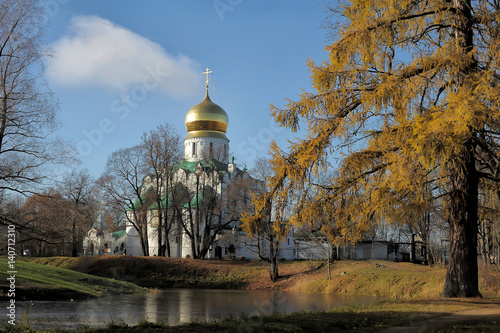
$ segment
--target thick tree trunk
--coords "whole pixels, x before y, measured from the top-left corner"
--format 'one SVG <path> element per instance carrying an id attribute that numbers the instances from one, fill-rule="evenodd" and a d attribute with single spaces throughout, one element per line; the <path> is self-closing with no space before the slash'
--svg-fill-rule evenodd
<path id="1" fill-rule="evenodd" d="M 450 239 L 449 262 L 442 297 L 476 297 L 480 296 L 478 285 L 477 235 L 478 231 L 478 196 L 479 176 L 475 166 L 474 145 L 472 141 L 475 129 L 470 127 L 470 138 L 464 137 L 465 141 L 462 149 L 452 157 L 447 167 L 451 187 L 448 211 L 448 220 L 450 228 Z M 452 5 L 456 9 L 454 22 L 455 30 L 456 44 L 463 56 L 463 65 L 459 70 L 455 79 L 458 91 L 466 85 L 468 76 L 475 72 L 476 64 L 471 52 L 474 48 L 472 11 L 471 0 L 453 0 Z"/>
<path id="2" fill-rule="evenodd" d="M 270 263 L 269 269 L 270 279 L 274 282 L 279 278 L 278 265 L 279 257 L 278 259 L 279 253 L 279 243 L 275 241 L 275 239 L 272 235 L 269 239 L 269 265 Z"/>
<path id="3" fill-rule="evenodd" d="M 450 227 L 450 237 L 449 260 L 444 288 L 442 294 L 443 297 L 476 297 L 481 296 L 478 286 L 477 235 L 478 231 L 478 187 L 479 179 L 475 167 L 474 154 L 471 146 L 468 151 L 464 152 L 460 159 L 463 163 L 458 162 L 454 165 L 455 171 L 450 178 L 453 188 L 450 194 L 448 220 Z"/>

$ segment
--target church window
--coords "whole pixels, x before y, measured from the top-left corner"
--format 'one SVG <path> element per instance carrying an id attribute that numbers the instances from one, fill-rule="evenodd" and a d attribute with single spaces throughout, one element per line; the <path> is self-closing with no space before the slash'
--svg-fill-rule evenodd
<path id="1" fill-rule="evenodd" d="M 192 145 L 192 155 L 196 155 L 196 142 L 193 142 Z"/>
<path id="2" fill-rule="evenodd" d="M 213 144 L 214 143 L 210 142 L 209 150 L 210 156 L 211 157 L 213 157 Z"/>

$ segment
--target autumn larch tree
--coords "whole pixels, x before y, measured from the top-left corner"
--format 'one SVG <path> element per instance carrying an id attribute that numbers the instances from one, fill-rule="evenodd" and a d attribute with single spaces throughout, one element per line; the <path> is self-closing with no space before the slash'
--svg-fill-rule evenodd
<path id="1" fill-rule="evenodd" d="M 268 270 L 270 278 L 274 283 L 279 277 L 279 264 L 280 244 L 285 239 L 288 234 L 289 229 L 285 221 L 285 213 L 288 207 L 288 201 L 273 202 L 273 195 L 270 193 L 269 184 L 273 171 L 270 161 L 266 158 L 258 158 L 252 171 L 252 176 L 257 180 L 252 183 L 251 190 L 253 211 L 245 212 L 242 215 L 242 223 L 241 227 L 251 240 L 249 245 L 256 248 L 256 252 L 259 258 L 268 263 Z"/>
<path id="2" fill-rule="evenodd" d="M 299 101 L 291 101 L 282 109 L 272 107 L 275 118 L 281 125 L 296 130 L 302 122 L 307 125 L 307 136 L 294 142 L 289 151 L 283 152 L 275 145 L 273 151 L 276 174 L 271 185 L 274 200 L 286 200 L 291 191 L 300 192 L 301 187 L 312 186 L 308 179 L 326 169 L 331 155 L 343 157 L 338 165 L 339 173 L 326 185 L 316 187 L 315 205 L 319 208 L 326 207 L 330 217 L 336 220 L 336 235 L 351 241 L 360 238 L 370 225 L 382 221 L 391 222 L 391 211 L 408 207 L 423 200 L 443 199 L 445 216 L 450 228 L 449 262 L 442 295 L 446 297 L 479 297 L 477 260 L 478 194 L 484 180 L 495 182 L 499 180 L 494 170 L 499 168 L 500 108 L 500 40 L 498 36 L 500 17 L 500 3 L 496 1 L 446 0 L 378 0 L 353 0 L 345 3 L 334 12 L 339 23 L 333 27 L 335 41 L 326 47 L 328 58 L 321 64 L 309 63 L 315 93 L 304 92 Z M 302 224 L 315 211 L 311 208 L 296 215 L 291 223 Z"/>

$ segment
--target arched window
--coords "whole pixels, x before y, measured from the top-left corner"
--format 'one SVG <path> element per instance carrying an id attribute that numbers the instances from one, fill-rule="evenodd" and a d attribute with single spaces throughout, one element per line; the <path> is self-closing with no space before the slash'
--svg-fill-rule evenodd
<path id="1" fill-rule="evenodd" d="M 209 151 L 210 157 L 213 157 L 213 144 L 214 143 L 210 142 Z"/>
<path id="2" fill-rule="evenodd" d="M 193 142 L 192 145 L 192 155 L 196 155 L 196 142 Z"/>

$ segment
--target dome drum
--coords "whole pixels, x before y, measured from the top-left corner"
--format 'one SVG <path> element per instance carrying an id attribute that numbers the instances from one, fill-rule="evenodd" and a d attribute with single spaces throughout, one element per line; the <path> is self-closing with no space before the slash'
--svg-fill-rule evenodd
<path id="1" fill-rule="evenodd" d="M 199 131 L 213 131 L 226 133 L 228 124 L 220 121 L 208 120 L 195 120 L 190 122 L 186 122 L 186 127 L 188 132 Z"/>

